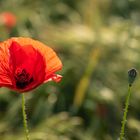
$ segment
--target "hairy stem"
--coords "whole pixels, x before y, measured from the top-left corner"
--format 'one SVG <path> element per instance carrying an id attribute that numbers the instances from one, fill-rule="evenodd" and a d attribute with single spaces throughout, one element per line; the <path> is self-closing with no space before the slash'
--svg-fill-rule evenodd
<path id="1" fill-rule="evenodd" d="M 129 86 L 128 89 L 128 93 L 126 98 L 124 112 L 122 122 L 121 130 L 120 135 L 120 139 L 118 140 L 123 140 L 124 138 L 125 124 L 126 126 L 127 116 L 128 110 L 130 97 L 131 93 L 131 86 Z"/>
<path id="2" fill-rule="evenodd" d="M 22 95 L 22 111 L 23 119 L 23 123 L 25 131 L 26 136 L 26 140 L 30 140 L 29 136 L 29 132 L 27 122 L 26 108 L 25 105 L 25 96 L 23 92 Z"/>

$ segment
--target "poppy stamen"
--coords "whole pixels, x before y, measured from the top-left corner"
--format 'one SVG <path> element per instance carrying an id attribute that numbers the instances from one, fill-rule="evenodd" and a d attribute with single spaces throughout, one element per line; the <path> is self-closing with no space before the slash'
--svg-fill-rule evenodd
<path id="1" fill-rule="evenodd" d="M 25 87 L 34 81 L 32 76 L 31 78 L 29 74 L 29 72 L 28 74 L 24 68 L 22 71 L 16 73 L 15 79 L 16 83 L 16 87 L 20 89 L 22 89 L 27 88 Z"/>

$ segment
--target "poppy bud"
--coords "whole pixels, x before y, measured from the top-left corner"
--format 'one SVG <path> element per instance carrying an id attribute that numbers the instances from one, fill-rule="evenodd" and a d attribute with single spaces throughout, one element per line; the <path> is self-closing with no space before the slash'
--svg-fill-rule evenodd
<path id="1" fill-rule="evenodd" d="M 132 85 L 137 75 L 137 73 L 136 69 L 133 68 L 129 70 L 128 73 L 128 78 L 129 86 L 133 86 Z"/>

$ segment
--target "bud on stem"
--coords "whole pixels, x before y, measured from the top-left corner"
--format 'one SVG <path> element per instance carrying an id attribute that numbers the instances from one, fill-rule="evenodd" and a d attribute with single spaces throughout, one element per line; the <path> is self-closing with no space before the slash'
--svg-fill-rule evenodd
<path id="1" fill-rule="evenodd" d="M 133 82 L 134 82 L 137 75 L 137 73 L 136 69 L 133 68 L 129 70 L 128 73 L 128 78 L 129 86 L 132 86 Z"/>

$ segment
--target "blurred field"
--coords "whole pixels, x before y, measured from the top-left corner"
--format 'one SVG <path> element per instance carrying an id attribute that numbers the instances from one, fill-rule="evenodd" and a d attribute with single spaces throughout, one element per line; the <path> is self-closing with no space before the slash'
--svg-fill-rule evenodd
<path id="1" fill-rule="evenodd" d="M 134 66 L 139 72 L 140 68 L 140 0 L 0 0 L 0 13 L 7 11 L 13 13 L 16 17 L 17 22 L 15 26 L 10 29 L 3 25 L 0 18 L 0 42 L 13 36 L 19 36 L 30 37 L 39 40 L 52 47 L 57 52 L 63 63 L 63 68 L 60 72 L 63 76 L 62 81 L 58 84 L 51 82 L 41 86 L 38 88 L 26 94 L 26 100 L 29 128 L 30 130 L 31 140 L 116 140 L 119 136 L 124 105 L 124 101 L 126 96 L 128 84 L 127 79 L 127 70 Z M 5 88 L 0 88 L 0 140 L 24 140 L 25 138 L 23 130 L 21 108 L 21 95 L 9 90 Z M 128 116 L 126 132 L 126 140 L 140 140 L 140 78 L 137 79 L 132 89 L 133 93 L 131 97 L 131 101 Z"/>

